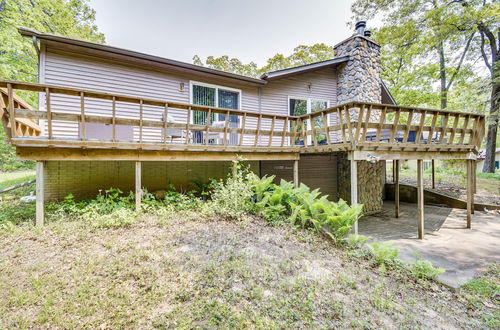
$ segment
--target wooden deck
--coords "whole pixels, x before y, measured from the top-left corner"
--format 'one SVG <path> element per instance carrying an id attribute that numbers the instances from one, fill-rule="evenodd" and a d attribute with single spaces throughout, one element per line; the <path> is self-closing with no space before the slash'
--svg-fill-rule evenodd
<path id="1" fill-rule="evenodd" d="M 39 160 L 75 159 L 158 160 L 228 160 L 239 155 L 245 159 L 258 160 L 281 159 L 296 159 L 303 153 L 326 153 L 338 151 L 350 151 L 353 159 L 362 160 L 370 156 L 382 159 L 474 159 L 485 131 L 485 117 L 477 114 L 359 102 L 341 104 L 328 109 L 300 116 L 285 116 L 180 103 L 57 86 L 0 80 L 0 88 L 5 88 L 2 93 L 0 112 L 5 126 L 9 132 L 10 143 L 16 147 L 20 158 Z M 39 92 L 45 106 L 41 109 L 34 109 L 13 94 L 18 91 Z M 107 125 L 111 130 L 110 140 L 88 138 L 86 126 L 92 124 Z M 53 107 L 51 100 L 61 95 L 74 97 L 79 105 L 79 112 L 69 111 L 60 106 Z M 58 122 L 73 122 L 79 127 L 74 137 L 59 135 L 52 125 Z M 136 117 L 121 117 L 116 114 L 117 104 L 137 107 Z M 117 135 L 117 126 L 131 126 L 134 132 L 132 139 L 122 140 Z M 109 105 L 106 114 L 96 115 L 96 110 L 92 108 L 96 100 L 106 100 Z M 157 109 L 158 117 L 154 119 L 143 117 L 143 110 L 145 106 Z M 182 121 L 164 120 L 172 110 L 184 112 Z M 223 125 L 215 126 L 212 120 L 214 114 L 225 115 Z M 202 124 L 193 124 L 194 113 L 203 114 L 202 118 L 206 118 Z M 169 130 L 183 132 L 174 138 L 169 136 Z M 147 129 L 157 133 L 153 136 L 143 134 Z M 238 123 L 238 127 L 231 127 L 230 118 Z M 38 120 L 44 123 L 44 130 L 37 125 Z"/>

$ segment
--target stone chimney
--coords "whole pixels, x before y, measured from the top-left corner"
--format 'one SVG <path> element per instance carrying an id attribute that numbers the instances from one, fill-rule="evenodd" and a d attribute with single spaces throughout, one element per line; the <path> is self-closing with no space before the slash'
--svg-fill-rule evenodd
<path id="1" fill-rule="evenodd" d="M 361 21 L 355 24 L 356 33 L 352 36 L 336 45 L 334 49 L 336 57 L 349 56 L 349 61 L 338 66 L 337 73 L 337 104 L 356 101 L 377 103 L 381 103 L 380 54 L 380 46 L 368 37 L 372 35 L 366 28 L 366 21 Z M 365 214 L 376 213 L 382 209 L 382 196 L 385 179 L 385 162 L 381 161 L 373 164 L 367 161 L 358 161 L 358 202 L 364 205 L 363 210 Z M 339 197 L 350 202 L 350 164 L 347 158 L 347 154 L 342 154 L 339 159 L 338 165 L 339 181 L 338 185 Z M 379 114 L 373 112 L 369 122 L 379 122 Z M 358 112 L 354 110 L 350 113 L 351 120 L 356 121 Z"/>
<path id="2" fill-rule="evenodd" d="M 354 101 L 361 101 L 379 103 L 381 102 L 380 58 L 380 46 L 369 38 L 372 32 L 365 30 L 366 26 L 366 21 L 361 21 L 356 24 L 356 34 L 341 42 L 334 47 L 334 52 L 336 57 L 349 56 L 348 62 L 343 64 L 338 67 L 337 75 L 337 104 Z"/>

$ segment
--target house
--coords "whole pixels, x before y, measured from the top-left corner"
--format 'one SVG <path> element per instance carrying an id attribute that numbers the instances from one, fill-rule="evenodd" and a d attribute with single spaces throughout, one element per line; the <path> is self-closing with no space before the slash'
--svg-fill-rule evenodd
<path id="1" fill-rule="evenodd" d="M 483 170 L 484 163 L 486 152 L 486 150 L 485 149 L 481 149 L 478 154 L 476 163 L 477 167 L 477 171 L 482 172 Z M 500 170 L 500 148 L 496 148 L 495 151 L 495 171 Z"/>
<path id="2" fill-rule="evenodd" d="M 101 189 L 116 187 L 126 191 L 135 189 L 139 198 L 143 187 L 153 191 L 172 184 L 186 188 L 194 182 L 225 176 L 234 159 L 241 157 L 247 161 L 251 169 L 261 175 L 269 174 L 320 189 L 331 198 L 363 203 L 365 212 L 377 212 L 382 207 L 386 160 L 418 159 L 420 168 L 422 159 L 463 159 L 472 164 L 484 132 L 484 117 L 480 115 L 397 106 L 380 78 L 380 46 L 364 34 L 365 22 L 358 22 L 355 34 L 335 45 L 335 59 L 267 73 L 259 78 L 247 77 L 115 47 L 20 28 L 19 32 L 33 41 L 39 55 L 39 84 L 0 80 L 0 87 L 4 87 L 2 113 L 4 123 L 11 133 L 10 143 L 15 146 L 19 158 L 37 160 L 38 180 L 39 219 L 43 219 L 43 200 L 61 199 L 69 193 L 79 197 L 93 196 Z M 38 109 L 32 109 L 13 93 L 19 90 L 39 93 Z M 21 121 L 38 120 L 38 134 L 27 133 Z M 419 205 L 421 230 L 423 236 L 423 206 Z"/>

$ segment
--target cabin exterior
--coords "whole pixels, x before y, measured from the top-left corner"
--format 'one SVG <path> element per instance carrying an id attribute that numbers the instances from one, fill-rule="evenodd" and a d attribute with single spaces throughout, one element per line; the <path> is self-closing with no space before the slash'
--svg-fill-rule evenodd
<path id="1" fill-rule="evenodd" d="M 22 35 L 33 39 L 39 55 L 39 84 L 8 81 L 0 82 L 4 89 L 0 116 L 11 133 L 10 142 L 15 145 L 20 158 L 37 160 L 40 182 L 37 194 L 39 200 L 58 200 L 70 193 L 78 197 L 94 196 L 99 190 L 114 187 L 127 191 L 135 189 L 139 196 L 142 188 L 154 191 L 172 184 L 182 189 L 190 189 L 195 182 L 205 182 L 210 178 L 225 178 L 233 159 L 243 159 L 259 175 L 269 174 L 319 189 L 331 198 L 363 203 L 365 213 L 381 210 L 385 177 L 385 160 L 418 159 L 421 168 L 422 159 L 462 159 L 474 162 L 478 144 L 484 133 L 484 119 L 481 115 L 413 108 L 398 107 L 380 79 L 380 46 L 364 35 L 362 23 L 355 34 L 335 46 L 336 57 L 328 61 L 267 73 L 259 78 L 251 78 L 118 48 L 19 28 Z M 39 92 L 38 110 L 34 110 L 14 94 L 14 90 Z"/>

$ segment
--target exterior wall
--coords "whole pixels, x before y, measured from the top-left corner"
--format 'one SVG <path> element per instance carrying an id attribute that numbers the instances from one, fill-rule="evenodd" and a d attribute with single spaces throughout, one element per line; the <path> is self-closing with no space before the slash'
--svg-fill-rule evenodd
<path id="1" fill-rule="evenodd" d="M 95 90 L 106 92 L 185 103 L 190 103 L 190 80 L 240 89 L 242 110 L 260 113 L 288 115 L 288 97 L 295 97 L 328 100 L 332 106 L 337 103 L 336 88 L 336 70 L 330 68 L 269 82 L 269 84 L 261 87 L 254 87 L 231 85 L 217 81 L 209 81 L 171 73 L 133 66 L 69 52 L 48 46 L 44 46 L 41 58 L 40 75 L 43 83 Z M 51 102 L 53 111 L 80 113 L 80 101 L 78 97 L 58 95 L 52 95 Z M 78 124 L 74 122 L 53 121 L 54 136 L 74 139 L 79 137 Z M 112 115 L 111 101 L 88 99 L 85 105 L 86 114 Z M 117 102 L 116 116 L 139 119 L 139 105 L 128 104 Z M 143 106 L 143 116 L 145 120 L 161 120 L 163 113 L 163 107 Z M 161 128 L 144 128 L 143 137 L 144 142 L 158 142 L 161 138 Z M 186 111 L 170 109 L 169 113 L 179 122 L 186 122 Z M 256 128 L 257 118 L 247 118 L 247 128 Z M 270 129 L 270 121 L 262 121 L 262 129 Z M 253 136 L 245 136 L 244 143 L 253 143 Z M 283 122 L 275 122 L 275 128 L 282 127 Z M 280 144 L 280 138 L 275 135 L 275 144 Z M 138 128 L 135 128 L 134 137 L 138 139 Z M 180 83 L 184 84 L 184 90 L 180 91 Z M 41 109 L 46 105 L 41 104 Z M 42 127 L 46 127 L 42 121 Z"/>
<path id="2" fill-rule="evenodd" d="M 339 103 L 357 101 L 381 103 L 380 58 L 380 46 L 362 36 L 354 36 L 335 46 L 335 56 L 350 56 L 348 63 L 339 66 L 337 76 L 337 98 Z M 364 213 L 373 213 L 381 210 L 383 201 L 383 189 L 385 181 L 385 162 L 379 162 L 372 164 L 366 161 L 358 161 L 358 197 L 359 203 L 364 204 Z M 346 156 L 339 158 L 339 197 L 350 201 L 350 166 Z M 374 113 L 370 121 L 379 121 L 378 115 Z M 353 121 L 357 119 L 353 111 L 350 116 Z"/>
<path id="3" fill-rule="evenodd" d="M 95 197 L 101 189 L 118 188 L 124 192 L 135 191 L 135 163 L 128 161 L 47 161 L 44 173 L 45 183 L 45 200 L 60 200 L 70 193 L 77 198 L 86 198 Z M 196 189 L 194 182 L 207 183 L 209 178 L 225 178 L 231 169 L 232 162 L 142 162 L 142 184 L 148 191 L 152 192 L 166 188 L 170 184 L 174 185 L 177 189 L 183 191 Z M 247 163 L 252 171 L 259 174 L 259 162 L 253 161 Z"/>
<path id="4" fill-rule="evenodd" d="M 338 200 L 338 189 L 337 158 L 337 154 L 324 154 L 320 155 L 302 155 L 299 161 L 299 182 L 304 184 L 313 189 L 319 188 L 322 195 L 328 195 L 331 200 Z M 275 183 L 279 184 L 280 180 L 293 181 L 293 161 L 261 161 L 260 171 L 261 175 L 276 175 Z"/>

